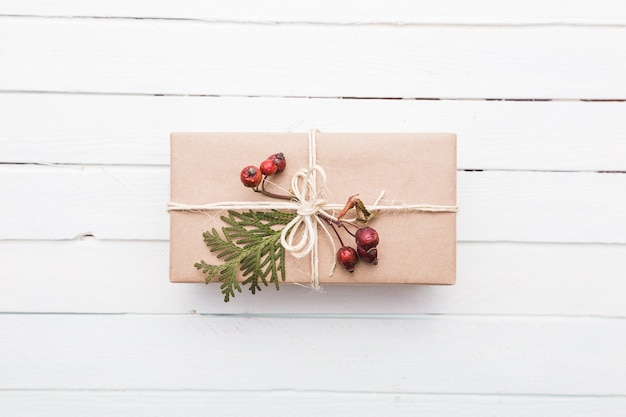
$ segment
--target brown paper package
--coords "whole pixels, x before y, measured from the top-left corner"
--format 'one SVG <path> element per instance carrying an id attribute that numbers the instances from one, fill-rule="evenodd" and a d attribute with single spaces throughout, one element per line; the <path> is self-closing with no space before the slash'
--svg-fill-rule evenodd
<path id="1" fill-rule="evenodd" d="M 386 195 L 381 204 L 429 204 L 447 206 L 456 206 L 456 135 L 443 133 L 316 133 L 316 161 L 326 171 L 328 179 L 326 201 L 343 205 L 350 196 L 357 194 L 366 205 L 373 203 L 383 189 Z M 287 169 L 281 174 L 271 177 L 272 181 L 288 190 L 292 175 L 299 169 L 308 167 L 308 133 L 172 133 L 171 138 L 171 202 L 187 204 L 204 204 L 228 201 L 269 201 L 273 200 L 242 186 L 239 177 L 241 169 L 248 165 L 257 165 L 271 154 L 283 151 L 287 160 Z M 319 233 L 320 283 L 377 283 L 454 284 L 456 273 L 456 213 L 404 212 L 383 212 L 369 223 L 380 235 L 378 266 L 360 262 L 351 274 L 338 265 L 332 277 L 328 276 L 335 255 L 326 235 Z M 219 217 L 226 212 L 209 211 L 205 212 L 171 211 L 170 282 L 205 282 L 205 275 L 193 266 L 200 260 L 215 264 L 222 263 L 209 250 L 203 240 L 202 232 L 216 228 L 220 231 L 224 224 Z M 310 283 L 309 257 L 298 260 L 287 254 L 286 267 L 286 282 Z M 355 246 L 351 237 L 344 233 L 346 244 Z"/>

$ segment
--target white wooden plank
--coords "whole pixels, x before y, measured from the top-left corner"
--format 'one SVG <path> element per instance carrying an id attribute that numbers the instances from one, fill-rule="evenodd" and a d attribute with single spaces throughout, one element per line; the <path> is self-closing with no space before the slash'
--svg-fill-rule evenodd
<path id="1" fill-rule="evenodd" d="M 458 215 L 458 240 L 552 242 L 626 242 L 626 223 L 620 220 L 626 208 L 626 175 L 577 172 L 571 173 L 485 172 L 473 174 L 458 172 L 458 199 L 461 209 Z"/>
<path id="2" fill-rule="evenodd" d="M 267 0 L 262 3 L 252 0 L 207 1 L 197 0 L 180 0 L 175 3 L 164 0 L 154 0 L 148 3 L 138 0 L 111 0 L 104 2 L 86 2 L 78 0 L 67 0 L 51 2 L 40 0 L 5 0 L 0 7 L 0 14 L 50 16 L 140 17 L 217 20 L 269 22 L 375 23 L 409 24 L 416 23 L 456 24 L 460 23 L 485 24 L 622 24 L 626 21 L 626 9 L 620 0 L 581 1 L 553 0 L 547 1 L 531 0 L 513 5 L 494 0 L 477 0 L 470 2 L 459 0 L 428 0 L 417 2 L 406 0 L 342 1 L 320 0 L 312 4 L 282 0 Z"/>
<path id="3" fill-rule="evenodd" d="M 224 303 L 218 284 L 170 284 L 168 280 L 168 242 L 104 241 L 86 239 L 66 242 L 34 241 L 0 241 L 0 312 L 111 313 L 159 313 L 174 314 L 194 312 L 220 314 L 401 314 L 558 315 L 626 317 L 626 282 L 623 278 L 626 267 L 626 245 L 519 244 L 495 243 L 458 243 L 458 277 L 456 286 L 366 285 L 325 285 L 323 295 L 299 286 L 284 284 L 278 293 L 271 287 L 254 296 L 245 291 L 229 303 Z"/>
<path id="4" fill-rule="evenodd" d="M 350 392 L 514 394 L 537 395 L 626 395 L 626 319 L 509 318 L 431 317 L 397 319 L 236 317 L 187 315 L 4 315 L 0 316 L 0 349 L 0 389 L 81 389 L 278 390 Z"/>
<path id="5" fill-rule="evenodd" d="M 167 239 L 169 234 L 168 217 L 166 206 L 169 196 L 169 167 L 91 166 L 55 166 L 5 165 L 0 167 L 1 176 L 4 180 L 0 186 L 0 193 L 8 196 L 0 207 L 0 214 L 9 216 L 12 232 L 5 234 L 4 238 L 18 237 L 22 239 L 37 239 L 41 237 L 67 239 L 86 234 L 92 234 L 100 238 L 114 238 L 121 234 L 141 239 Z"/>
<path id="6" fill-rule="evenodd" d="M 169 164 L 169 132 L 176 131 L 305 131 L 313 127 L 325 131 L 378 131 L 382 132 L 431 131 L 452 131 L 458 134 L 458 166 L 462 169 L 579 170 L 626 171 L 626 102 L 549 102 L 369 100 L 198 97 L 106 96 L 50 94 L 0 94 L 0 162 L 70 163 L 87 164 Z"/>
<path id="7" fill-rule="evenodd" d="M 231 392 L 222 391 L 212 392 L 125 391 L 121 392 L 99 391 L 2 391 L 0 395 L 0 408 L 4 414 L 14 417 L 66 417 L 70 415 L 87 415 L 91 417 L 108 417 L 127 414 L 130 409 L 134 417 L 153 416 L 165 417 L 204 416 L 209 408 L 212 415 L 234 415 L 244 417 L 264 417 L 287 416 L 312 417 L 340 415 L 344 417 L 364 417 L 390 415 L 398 417 L 411 416 L 422 413 L 442 417 L 500 415 L 511 417 L 533 417 L 539 414 L 554 417 L 586 417 L 590 416 L 621 417 L 626 406 L 626 400 L 622 397 L 552 397 L 480 395 L 440 395 L 397 393 L 390 394 L 370 393 L 290 392 L 263 391 Z"/>
<path id="8" fill-rule="evenodd" d="M 169 218 L 165 209 L 169 196 L 168 184 L 169 168 L 161 166 L 60 166 L 4 165 L 0 167 L 0 177 L 5 179 L 0 185 L 0 194 L 6 197 L 0 207 L 0 217 L 12 220 L 0 230 L 0 239 L 72 239 L 78 235 L 91 234 L 101 239 L 169 239 Z M 583 172 L 519 172 L 493 171 L 475 172 L 459 171 L 458 176 L 458 240 L 466 241 L 583 242 L 626 243 L 626 223 L 622 221 L 626 206 L 626 174 Z M 232 186 L 241 186 L 236 176 Z"/>
<path id="9" fill-rule="evenodd" d="M 516 28 L 464 26 L 346 26 L 297 24 L 287 25 L 228 24 L 181 21 L 25 18 L 0 18 L 0 35 L 4 65 L 0 66 L 0 90 L 57 91 L 93 91 L 110 93 L 187 94 L 276 96 L 375 97 L 622 99 L 626 98 L 626 57 L 621 52 L 626 50 L 626 27 L 546 27 Z"/>

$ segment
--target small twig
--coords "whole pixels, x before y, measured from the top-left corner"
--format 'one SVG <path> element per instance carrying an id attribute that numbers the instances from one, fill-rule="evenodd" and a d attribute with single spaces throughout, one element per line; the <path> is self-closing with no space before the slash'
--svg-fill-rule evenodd
<path id="1" fill-rule="evenodd" d="M 292 201 L 295 198 L 293 196 L 277 194 L 271 192 L 266 190 L 265 187 L 265 181 L 267 177 L 268 176 L 264 176 L 261 185 L 261 189 L 255 188 L 254 189 L 255 192 L 259 192 L 266 196 L 273 198 L 274 198 Z"/>
<path id="2" fill-rule="evenodd" d="M 346 224 L 350 225 L 358 229 L 360 227 L 351 223 L 340 221 L 338 224 L 339 227 L 343 227 L 344 230 L 352 236 L 355 237 L 355 236 L 356 235 L 346 228 Z"/>
<path id="3" fill-rule="evenodd" d="M 345 246 L 342 239 L 341 238 L 335 226 L 334 222 L 329 222 L 329 224 L 335 233 L 338 239 L 341 244 L 342 247 Z"/>

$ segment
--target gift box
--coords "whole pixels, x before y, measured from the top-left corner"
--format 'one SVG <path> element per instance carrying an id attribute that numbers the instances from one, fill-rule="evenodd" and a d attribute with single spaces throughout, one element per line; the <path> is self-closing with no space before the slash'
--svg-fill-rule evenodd
<path id="1" fill-rule="evenodd" d="M 384 196 L 378 205 L 397 206 L 398 210 L 382 211 L 368 224 L 379 232 L 378 265 L 359 262 L 352 273 L 339 266 L 329 275 L 335 256 L 331 240 L 325 232 L 318 233 L 317 249 L 319 262 L 319 281 L 323 284 L 334 283 L 453 284 L 455 280 L 456 258 L 456 214 L 452 208 L 456 206 L 456 135 L 447 133 L 330 133 L 316 132 L 312 148 L 308 133 L 172 133 L 171 138 L 171 202 L 181 205 L 200 206 L 213 203 L 271 201 L 268 197 L 243 186 L 240 180 L 240 172 L 246 165 L 257 165 L 271 154 L 282 152 L 288 161 L 285 171 L 270 178 L 272 191 L 288 192 L 292 177 L 297 171 L 310 166 L 310 153 L 315 152 L 312 158 L 326 172 L 327 184 L 323 191 L 325 200 L 340 205 L 345 204 L 349 197 L 355 195 L 367 206 L 373 203 L 384 190 Z M 220 216 L 228 215 L 227 210 L 197 209 L 171 211 L 170 281 L 175 282 L 205 282 L 206 275 L 193 265 L 201 260 L 215 264 L 222 262 L 205 244 L 202 234 L 215 228 L 220 232 L 225 225 Z M 287 252 L 285 259 L 285 282 L 309 283 L 311 279 L 311 263 L 308 256 L 298 259 Z M 406 208 L 415 205 L 442 207 L 441 211 L 410 210 Z M 344 234 L 346 244 L 354 243 L 354 238 Z M 340 246 L 335 239 L 335 248 Z"/>

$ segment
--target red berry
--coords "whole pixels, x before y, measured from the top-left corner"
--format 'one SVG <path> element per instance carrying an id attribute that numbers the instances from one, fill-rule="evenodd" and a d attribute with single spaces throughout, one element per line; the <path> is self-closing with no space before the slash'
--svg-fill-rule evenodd
<path id="1" fill-rule="evenodd" d="M 276 173 L 278 174 L 282 172 L 283 172 L 286 167 L 286 160 L 284 154 L 281 152 L 274 154 L 269 156 L 268 159 L 273 161 L 277 168 Z"/>
<path id="2" fill-rule="evenodd" d="M 257 167 L 253 166 L 248 166 L 241 170 L 240 179 L 244 186 L 249 187 L 257 187 L 261 183 L 262 177 L 261 171 Z"/>
<path id="3" fill-rule="evenodd" d="M 260 164 L 260 170 L 263 175 L 270 176 L 277 172 L 277 166 L 272 159 L 267 159 Z"/>
<path id="4" fill-rule="evenodd" d="M 371 263 L 372 264 L 377 265 L 378 263 L 377 254 L 378 256 L 377 248 L 372 248 L 367 251 L 359 247 L 357 247 L 357 252 L 360 258 L 367 262 Z"/>
<path id="5" fill-rule="evenodd" d="M 338 250 L 337 255 L 337 261 L 344 267 L 345 267 L 348 272 L 353 272 L 354 268 L 358 261 L 358 256 L 356 251 L 353 247 L 343 246 Z"/>
<path id="6" fill-rule="evenodd" d="M 357 246 L 361 248 L 366 251 L 377 246 L 379 242 L 379 238 L 378 234 L 374 228 L 368 227 L 364 227 L 356 231 L 355 237 Z"/>

